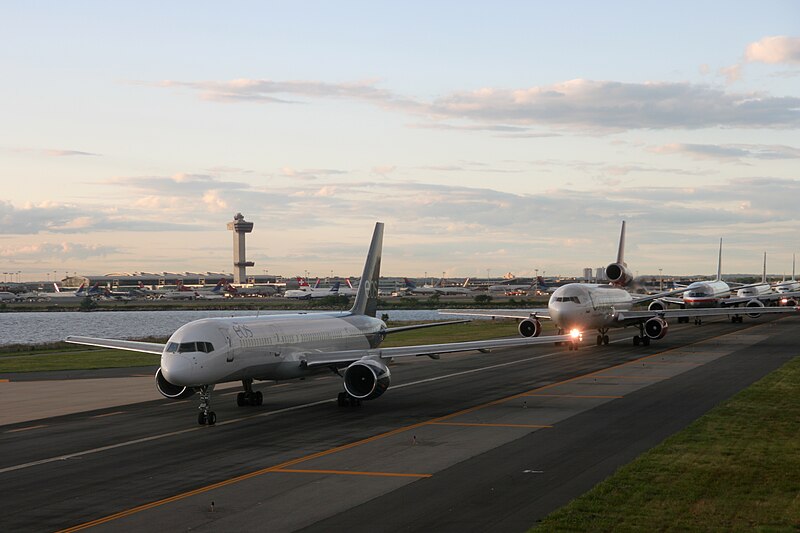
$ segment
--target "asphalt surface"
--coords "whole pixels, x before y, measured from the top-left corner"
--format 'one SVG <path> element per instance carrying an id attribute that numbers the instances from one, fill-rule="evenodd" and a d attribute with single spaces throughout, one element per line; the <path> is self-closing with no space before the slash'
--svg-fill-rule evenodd
<path id="1" fill-rule="evenodd" d="M 403 361 L 392 366 L 393 385 L 385 395 L 358 408 L 339 408 L 333 400 L 341 385 L 334 375 L 279 384 L 259 384 L 266 400 L 261 407 L 236 408 L 234 390 L 221 390 L 213 399 L 219 422 L 215 427 L 196 426 L 197 396 L 181 402 L 156 400 L 76 413 L 0 426 L 0 482 L 3 489 L 3 531 L 42 531 L 84 526 L 117 531 L 150 529 L 157 523 L 162 530 L 383 531 L 451 530 L 522 531 L 716 405 L 796 355 L 798 318 L 749 320 L 742 324 L 708 321 L 701 327 L 671 325 L 669 336 L 646 347 L 633 347 L 629 338 L 634 330 L 613 333 L 618 342 L 606 347 L 587 346 L 576 352 L 550 347 Z M 109 395 L 127 395 L 118 378 L 103 378 L 90 386 L 107 389 Z M 50 398 L 54 402 L 68 402 L 80 389 Z"/>

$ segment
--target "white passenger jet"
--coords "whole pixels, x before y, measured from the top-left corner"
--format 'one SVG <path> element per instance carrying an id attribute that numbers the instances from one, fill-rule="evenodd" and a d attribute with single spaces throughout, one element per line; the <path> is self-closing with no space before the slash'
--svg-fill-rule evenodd
<path id="1" fill-rule="evenodd" d="M 651 340 L 661 339 L 668 333 L 667 319 L 710 316 L 740 316 L 743 310 L 734 308 L 722 309 L 665 309 L 662 302 L 672 295 L 693 290 L 692 286 L 663 293 L 645 296 L 633 295 L 625 289 L 633 282 L 633 277 L 624 260 L 625 234 L 625 222 L 623 221 L 620 237 L 617 260 L 606 267 L 606 275 L 611 283 L 602 285 L 581 283 L 572 283 L 561 286 L 554 291 L 549 300 L 547 309 L 529 311 L 527 315 L 497 313 L 488 311 L 470 310 L 439 311 L 440 313 L 467 316 L 488 316 L 520 319 L 519 331 L 522 336 L 535 337 L 541 333 L 540 319 L 552 319 L 560 333 L 568 332 L 576 336 L 595 329 L 598 333 L 596 339 L 597 345 L 609 343 L 608 330 L 612 328 L 634 326 L 639 328 L 639 334 L 633 337 L 633 345 L 649 345 Z M 757 314 L 748 311 L 749 316 L 756 317 L 763 313 L 798 313 L 799 308 L 763 308 L 763 303 Z M 633 305 L 652 302 L 648 310 L 633 310 Z M 570 349 L 577 349 L 577 343 L 570 343 Z"/>
<path id="2" fill-rule="evenodd" d="M 774 286 L 775 292 L 782 295 L 786 293 L 791 293 L 800 291 L 800 282 L 795 279 L 795 256 L 793 253 L 793 260 L 792 275 L 791 279 L 787 281 L 784 275 L 784 280 Z M 790 301 L 796 301 L 796 298 L 794 299 L 784 296 L 786 302 L 781 301 L 786 304 Z"/>
<path id="3" fill-rule="evenodd" d="M 237 396 L 237 405 L 260 405 L 263 400 L 261 391 L 252 391 L 253 380 L 278 380 L 298 378 L 322 371 L 332 371 L 343 378 L 344 391 L 339 394 L 338 405 L 359 405 L 361 401 L 380 397 L 390 385 L 390 371 L 387 364 L 392 358 L 425 355 L 438 359 L 438 354 L 569 341 L 569 336 L 552 336 L 536 338 L 513 338 L 387 348 L 378 348 L 387 334 L 443 324 L 423 324 L 389 328 L 375 316 L 377 306 L 384 223 L 377 223 L 373 235 L 354 305 L 349 312 L 299 313 L 280 315 L 200 319 L 186 324 L 173 333 L 166 344 L 69 336 L 66 342 L 135 351 L 161 355 L 161 364 L 155 376 L 157 390 L 167 398 L 182 399 L 200 391 L 198 422 L 203 425 L 216 423 L 216 415 L 211 409 L 211 396 L 214 386 L 219 383 L 241 381 L 245 390 Z"/>
<path id="4" fill-rule="evenodd" d="M 733 297 L 730 284 L 722 280 L 722 238 L 720 242 L 717 275 L 716 280 L 695 282 L 686 287 L 681 298 L 665 297 L 658 299 L 648 306 L 650 310 L 661 310 L 666 308 L 666 304 L 675 304 L 685 309 L 719 308 L 746 308 L 748 316 L 755 318 L 760 315 L 756 311 L 762 309 L 767 305 L 785 300 L 787 304 L 790 299 L 800 297 L 800 292 L 786 292 L 779 294 L 772 292 L 770 284 L 766 280 L 766 252 L 764 257 L 762 281 L 757 283 L 737 286 L 737 294 Z M 742 314 L 729 313 L 732 322 L 743 322 Z M 694 315 L 694 322 L 699 326 L 702 322 L 702 317 L 707 315 Z M 690 316 L 678 316 L 678 322 L 688 322 Z"/>

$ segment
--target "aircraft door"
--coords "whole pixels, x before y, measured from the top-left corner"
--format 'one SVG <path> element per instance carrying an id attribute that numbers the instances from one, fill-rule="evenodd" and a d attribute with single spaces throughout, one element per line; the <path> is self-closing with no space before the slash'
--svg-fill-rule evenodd
<path id="1" fill-rule="evenodd" d="M 235 357 L 235 348 L 233 339 L 230 333 L 227 328 L 219 328 L 220 333 L 222 334 L 226 341 L 227 356 L 226 359 L 227 362 L 233 362 Z"/>

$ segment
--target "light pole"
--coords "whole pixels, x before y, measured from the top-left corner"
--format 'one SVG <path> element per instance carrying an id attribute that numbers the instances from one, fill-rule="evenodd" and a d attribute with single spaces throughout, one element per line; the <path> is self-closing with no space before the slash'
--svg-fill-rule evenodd
<path id="1" fill-rule="evenodd" d="M 659 292 L 663 292 L 663 283 L 662 268 L 659 268 Z"/>

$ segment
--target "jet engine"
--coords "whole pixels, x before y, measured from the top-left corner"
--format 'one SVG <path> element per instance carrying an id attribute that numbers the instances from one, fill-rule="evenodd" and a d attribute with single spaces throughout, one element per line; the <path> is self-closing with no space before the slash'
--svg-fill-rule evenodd
<path id="1" fill-rule="evenodd" d="M 666 307 L 665 303 L 661 300 L 655 300 L 649 304 L 648 309 L 648 310 L 653 311 L 662 311 L 666 309 Z"/>
<path id="2" fill-rule="evenodd" d="M 634 277 L 633 275 L 624 263 L 611 263 L 605 268 L 606 276 L 612 285 L 623 287 L 628 286 L 633 281 Z"/>
<path id="3" fill-rule="evenodd" d="M 761 308 L 765 307 L 763 302 L 757 299 L 753 299 L 748 301 L 745 307 L 752 309 L 757 308 Z M 756 318 L 760 317 L 761 313 L 747 313 L 748 316 L 752 318 Z"/>
<path id="4" fill-rule="evenodd" d="M 542 328 L 541 324 L 539 320 L 535 318 L 529 318 L 523 320 L 519 323 L 518 328 L 520 335 L 524 337 L 538 337 L 541 333 Z"/>
<path id="5" fill-rule="evenodd" d="M 171 383 L 164 377 L 160 367 L 156 373 L 155 377 L 157 390 L 164 396 L 170 399 L 183 399 L 192 396 L 195 392 L 194 388 L 175 385 Z"/>
<path id="6" fill-rule="evenodd" d="M 365 358 L 353 363 L 345 370 L 343 379 L 345 391 L 351 396 L 360 400 L 367 400 L 374 399 L 380 396 L 388 389 L 391 379 L 390 372 L 387 366 L 378 360 Z"/>
<path id="7" fill-rule="evenodd" d="M 644 332 L 650 339 L 657 340 L 662 338 L 668 333 L 668 323 L 662 318 L 658 317 L 654 317 L 647 320 L 644 325 Z"/>

